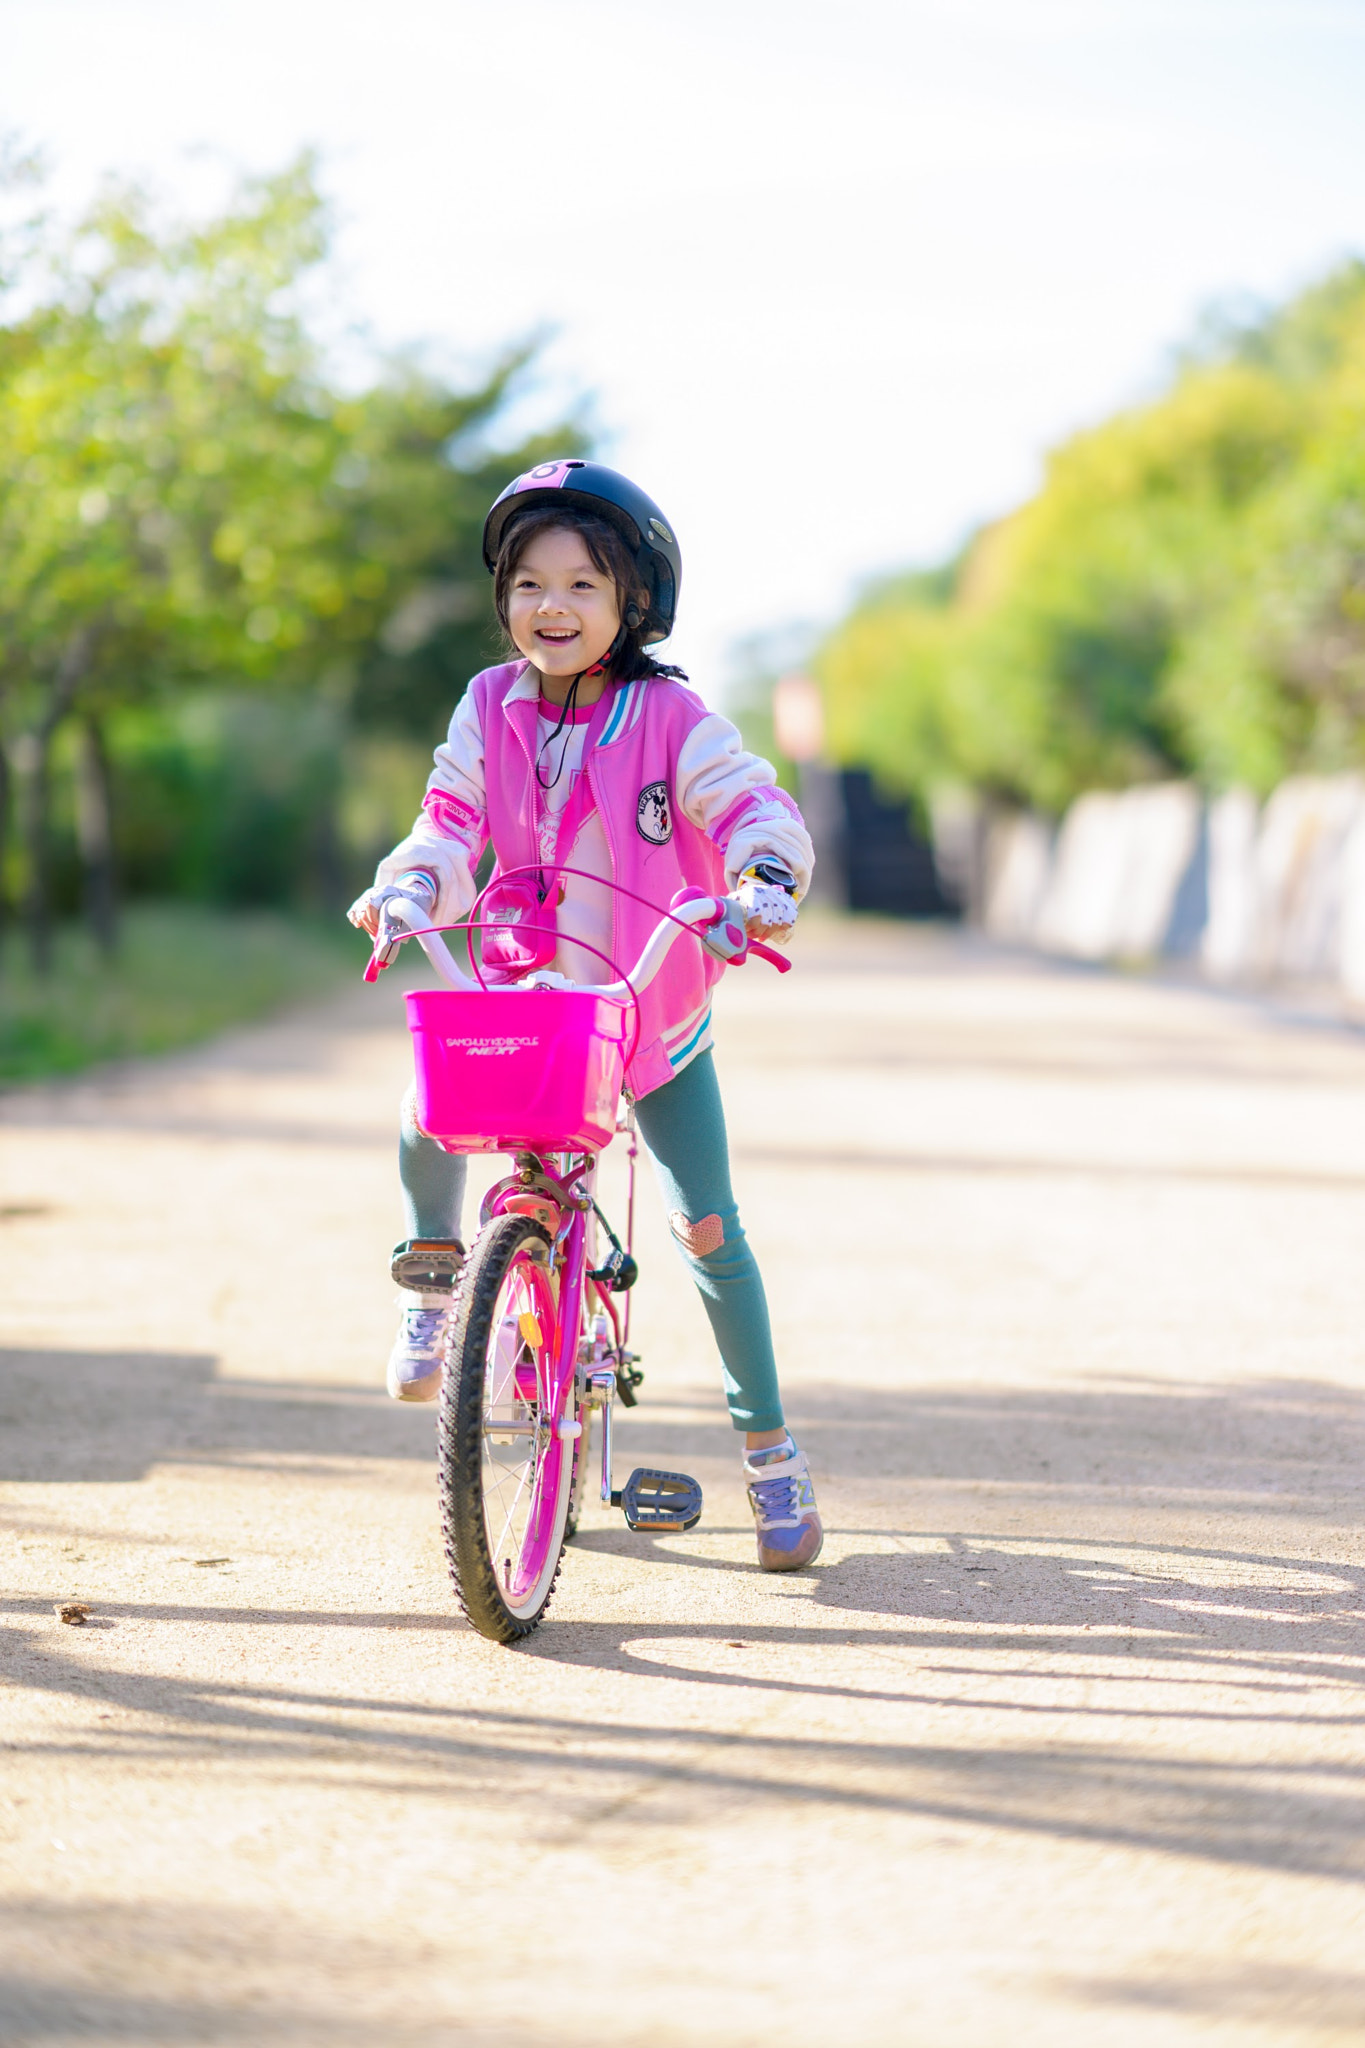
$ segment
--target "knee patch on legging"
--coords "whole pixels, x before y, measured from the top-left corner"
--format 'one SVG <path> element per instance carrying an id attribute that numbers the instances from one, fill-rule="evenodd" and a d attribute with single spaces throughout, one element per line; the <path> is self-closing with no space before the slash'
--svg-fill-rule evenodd
<path id="1" fill-rule="evenodd" d="M 669 1225 L 674 1238 L 688 1255 L 694 1258 L 703 1258 L 719 1250 L 724 1242 L 724 1229 L 721 1217 L 716 1212 L 691 1222 L 681 1211 L 672 1211 L 669 1216 Z"/>
<path id="2" fill-rule="evenodd" d="M 403 1097 L 400 1106 L 400 1124 L 403 1135 L 410 1139 L 425 1139 L 428 1135 L 423 1129 L 417 1119 L 414 1085 L 410 1084 Z"/>

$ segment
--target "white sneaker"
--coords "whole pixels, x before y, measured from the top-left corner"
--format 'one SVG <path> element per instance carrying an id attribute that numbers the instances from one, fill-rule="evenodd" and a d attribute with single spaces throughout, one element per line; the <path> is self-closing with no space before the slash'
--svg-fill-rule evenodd
<path id="1" fill-rule="evenodd" d="M 432 1401 L 438 1397 L 444 1364 L 450 1305 L 448 1297 L 436 1301 L 429 1295 L 402 1304 L 399 1329 L 387 1366 L 387 1391 L 392 1398 L 402 1401 Z"/>
<path id="2" fill-rule="evenodd" d="M 807 1459 L 788 1435 L 783 1444 L 747 1454 L 744 1467 L 750 1504 L 755 1517 L 759 1562 L 764 1571 L 794 1571 L 814 1562 L 823 1546 L 823 1529 L 814 1496 Z"/>

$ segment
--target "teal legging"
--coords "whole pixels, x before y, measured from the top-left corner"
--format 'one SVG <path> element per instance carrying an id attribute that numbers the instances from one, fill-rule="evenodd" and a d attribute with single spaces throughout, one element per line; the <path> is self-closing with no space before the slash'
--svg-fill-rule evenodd
<path id="1" fill-rule="evenodd" d="M 768 1310 L 761 1275 L 741 1224 L 731 1186 L 724 1113 L 712 1053 L 698 1055 L 676 1078 L 637 1102 L 637 1123 L 651 1155 L 674 1238 L 701 1295 L 720 1352 L 727 1403 L 735 1429 L 761 1433 L 784 1427 Z M 399 1168 L 409 1237 L 459 1237 L 465 1191 L 466 1159 L 447 1152 L 419 1130 L 410 1092 L 403 1105 Z"/>

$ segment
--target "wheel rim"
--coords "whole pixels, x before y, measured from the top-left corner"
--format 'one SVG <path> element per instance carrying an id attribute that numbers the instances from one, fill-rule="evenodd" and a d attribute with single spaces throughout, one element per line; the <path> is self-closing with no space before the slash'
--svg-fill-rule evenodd
<path id="1" fill-rule="evenodd" d="M 512 1261 L 494 1304 L 483 1382 L 481 1478 L 483 1516 L 489 1556 L 502 1600 L 515 1616 L 533 1612 L 539 1607 L 557 1566 L 567 1497 L 566 1459 L 571 1462 L 572 1444 L 558 1437 L 552 1349 L 556 1330 L 555 1301 L 542 1265 L 521 1255 Z"/>

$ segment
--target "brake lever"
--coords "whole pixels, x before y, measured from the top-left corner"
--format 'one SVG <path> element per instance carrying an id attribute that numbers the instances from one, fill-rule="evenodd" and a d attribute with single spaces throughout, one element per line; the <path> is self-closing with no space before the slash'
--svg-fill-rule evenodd
<path id="1" fill-rule="evenodd" d="M 375 982 L 382 971 L 391 965 L 397 957 L 400 948 L 397 943 L 384 944 L 377 939 L 362 978 L 366 984 Z"/>
<path id="2" fill-rule="evenodd" d="M 394 963 L 400 953 L 403 942 L 412 935 L 410 929 L 389 919 L 381 908 L 378 930 L 370 959 L 362 976 L 366 983 L 374 983 L 382 971 Z"/>
<path id="3" fill-rule="evenodd" d="M 746 955 L 755 954 L 765 960 L 781 973 L 790 972 L 793 965 L 792 960 L 775 949 L 762 942 L 749 939 Z"/>

